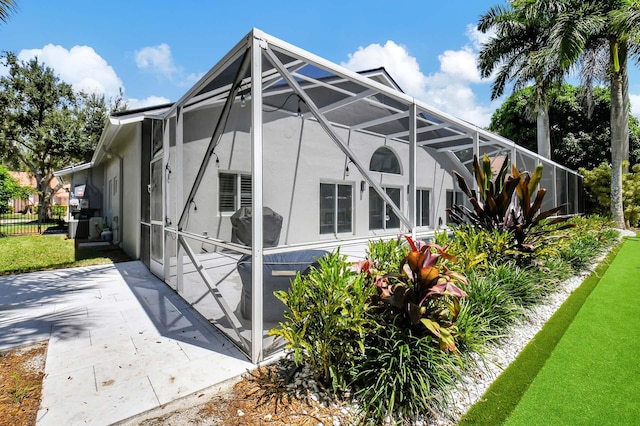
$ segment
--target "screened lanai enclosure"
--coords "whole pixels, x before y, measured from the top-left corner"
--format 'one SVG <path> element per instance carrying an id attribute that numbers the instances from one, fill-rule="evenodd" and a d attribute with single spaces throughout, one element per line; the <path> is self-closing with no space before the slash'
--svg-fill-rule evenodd
<path id="1" fill-rule="evenodd" d="M 434 109 L 404 93 L 382 68 L 355 73 L 254 29 L 176 103 L 161 108 L 119 114 L 111 119 L 111 131 L 105 130 L 101 143 L 108 147 L 108 138 L 116 138 L 118 128 L 138 119 L 139 127 L 127 140 L 139 143 L 139 170 L 126 167 L 118 185 L 126 193 L 128 186 L 141 188 L 137 203 L 129 211 L 126 194 L 119 207 L 122 217 L 140 211 L 137 231 L 128 230 L 137 237 L 138 254 L 152 270 L 258 363 L 284 347 L 266 333 L 283 319 L 284 305 L 273 297 L 273 290 L 287 289 L 294 274 L 303 272 L 325 253 L 338 249 L 352 260 L 363 259 L 368 240 L 396 238 L 403 233 L 425 238 L 447 225 L 446 208 L 464 199 L 453 183 L 452 170 L 460 172 L 470 183 L 472 155 L 506 158 L 520 170 L 532 170 L 541 161 L 544 165 L 543 187 L 547 188 L 546 207 L 565 203 L 564 215 L 582 212 L 581 177 L 571 170 L 543 159 L 508 140 Z M 115 142 L 112 149 L 103 152 L 118 152 Z"/>

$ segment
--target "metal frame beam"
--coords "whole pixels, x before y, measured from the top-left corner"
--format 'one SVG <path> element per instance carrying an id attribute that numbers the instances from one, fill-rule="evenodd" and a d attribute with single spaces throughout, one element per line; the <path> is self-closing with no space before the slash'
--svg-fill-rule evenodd
<path id="1" fill-rule="evenodd" d="M 250 49 L 247 50 L 236 75 L 232 86 L 228 95 L 220 116 L 213 133 L 192 187 L 184 205 L 177 227 L 180 232 L 182 230 L 192 203 L 198 190 L 208 166 L 210 160 L 220 137 L 224 131 L 234 101 L 242 80 L 242 76 L 246 74 L 250 64 Z"/>
<path id="2" fill-rule="evenodd" d="M 184 240 L 184 236 L 179 233 L 178 240 L 200 276 L 209 290 L 210 293 L 218 305 L 222 310 L 225 316 L 229 321 L 240 343 L 247 348 L 249 347 L 248 343 L 242 335 L 240 331 L 243 327 L 235 315 L 232 308 L 225 301 L 223 296 L 219 291 L 217 287 L 217 283 L 214 283 L 201 262 L 198 260 L 197 256 L 186 241 Z"/>
<path id="3" fill-rule="evenodd" d="M 366 128 L 402 119 L 408 117 L 411 113 L 408 111 L 395 114 L 378 118 L 367 122 L 361 123 L 355 126 L 351 126 L 351 130 L 367 129 Z"/>
<path id="4" fill-rule="evenodd" d="M 333 131 L 331 124 L 324 116 L 312 100 L 293 77 L 289 73 L 272 50 L 268 44 L 265 48 L 265 53 L 270 62 L 278 69 L 283 77 L 300 98 L 304 101 L 311 112 L 321 126 L 334 142 L 357 168 L 370 187 L 373 187 L 379 195 L 405 225 L 410 231 L 412 228 L 412 223 L 404 215 L 382 188 L 369 174 L 365 167 L 362 165 L 353 152 L 337 133 Z"/>
<path id="5" fill-rule="evenodd" d="M 457 135 L 454 135 L 443 137 L 432 139 L 425 141 L 418 142 L 419 147 L 420 146 L 425 146 L 432 145 L 445 142 L 471 138 L 473 134 L 461 134 Z"/>

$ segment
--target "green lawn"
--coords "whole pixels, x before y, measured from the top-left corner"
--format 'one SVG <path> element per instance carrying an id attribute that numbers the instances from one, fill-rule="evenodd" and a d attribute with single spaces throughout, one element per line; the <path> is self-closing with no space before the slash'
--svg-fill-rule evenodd
<path id="1" fill-rule="evenodd" d="M 640 238 L 633 238 L 626 241 L 611 265 L 589 297 L 548 360 L 523 397 L 506 423 L 508 425 L 529 425 L 543 417 L 548 425 L 570 425 L 581 424 L 604 425 L 630 425 L 640 423 L 640 405 L 637 400 L 640 393 L 640 306 Z"/>
<path id="2" fill-rule="evenodd" d="M 498 378 L 481 399 L 462 420 L 459 424 L 488 425 L 504 424 L 513 425 L 637 424 L 640 415 L 640 406 L 637 402 L 637 396 L 640 392 L 640 371 L 637 367 L 640 356 L 640 261 L 637 254 L 640 249 L 640 238 L 626 239 L 623 245 L 608 256 L 612 261 L 607 269 L 607 260 L 569 298 L 503 374 Z"/>
<path id="3" fill-rule="evenodd" d="M 105 247 L 74 250 L 74 240 L 68 239 L 64 236 L 58 235 L 30 235 L 25 236 L 6 237 L 0 238 L 0 274 L 8 274 L 50 269 L 113 263 L 130 259 L 117 247 Z"/>

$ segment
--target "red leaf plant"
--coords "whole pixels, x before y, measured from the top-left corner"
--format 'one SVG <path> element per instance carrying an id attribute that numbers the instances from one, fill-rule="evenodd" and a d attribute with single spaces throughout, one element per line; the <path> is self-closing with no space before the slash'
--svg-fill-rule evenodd
<path id="1" fill-rule="evenodd" d="M 422 335 L 431 335 L 443 351 L 458 353 L 455 342 L 457 333 L 455 322 L 460 311 L 460 299 L 467 296 L 467 293 L 455 284 L 466 283 L 466 278 L 461 274 L 451 271 L 444 262 L 457 262 L 456 258 L 446 252 L 447 248 L 431 243 L 415 241 L 409 236 L 405 237 L 411 249 L 401 264 L 398 273 L 375 274 L 375 263 L 368 261 L 363 261 L 356 266 L 356 270 L 362 273 L 366 273 L 378 290 L 378 312 L 386 319 L 401 327 L 407 327 Z"/>

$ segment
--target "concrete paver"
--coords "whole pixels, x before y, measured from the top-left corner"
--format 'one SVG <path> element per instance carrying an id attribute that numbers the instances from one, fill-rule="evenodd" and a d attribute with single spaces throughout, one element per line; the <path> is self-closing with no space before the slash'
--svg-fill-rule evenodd
<path id="1" fill-rule="evenodd" d="M 37 425 L 106 425 L 116 423 L 221 383 L 255 367 L 245 356 L 169 287 L 150 273 L 140 261 L 112 265 L 77 268 L 0 277 L 0 349 L 49 339 L 41 406 L 37 419 Z"/>

